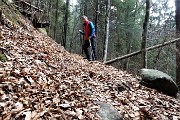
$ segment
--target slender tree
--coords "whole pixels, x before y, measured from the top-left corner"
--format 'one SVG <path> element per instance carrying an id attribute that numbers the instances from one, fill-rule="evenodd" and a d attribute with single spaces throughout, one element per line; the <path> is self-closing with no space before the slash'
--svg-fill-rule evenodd
<path id="1" fill-rule="evenodd" d="M 2 16 L 2 9 L 0 9 L 0 24 L 1 26 Z"/>
<path id="2" fill-rule="evenodd" d="M 176 81 L 179 85 L 180 81 L 180 41 L 177 41 L 176 44 Z M 176 32 L 178 39 L 180 36 L 180 0 L 175 0 L 176 12 L 174 13 L 176 13 L 175 17 L 176 23 Z"/>
<path id="3" fill-rule="evenodd" d="M 95 24 L 96 36 L 97 34 L 97 26 L 98 22 L 99 10 L 99 0 L 96 0 L 95 5 L 96 5 L 95 18 Z"/>
<path id="4" fill-rule="evenodd" d="M 136 15 L 137 9 L 137 3 L 138 1 L 135 2 L 134 0 L 129 0 L 127 4 L 126 2 L 126 8 L 124 16 L 124 21 L 126 21 L 126 26 L 131 26 L 133 28 L 135 27 L 135 23 L 136 17 L 137 13 Z M 131 52 L 133 47 L 132 46 L 134 39 L 131 38 L 133 38 L 133 34 L 134 32 L 132 31 L 127 30 L 123 31 L 125 32 L 125 38 L 126 54 L 132 53 Z M 124 70 L 128 70 L 130 62 L 130 58 L 127 58 L 127 59 L 123 61 L 124 66 L 123 67 Z M 132 11 L 132 10 L 134 10 L 133 14 Z M 132 19 L 129 19 L 130 18 Z"/>
<path id="5" fill-rule="evenodd" d="M 64 21 L 65 19 L 64 24 L 64 38 L 63 41 L 64 39 L 63 44 L 64 48 L 66 48 L 67 34 L 68 23 L 69 9 L 69 0 L 66 0 L 66 7 L 65 10 L 66 8 L 65 13 Z"/>
<path id="6" fill-rule="evenodd" d="M 107 0 L 106 3 L 106 12 L 105 25 L 105 34 L 104 47 L 104 56 L 103 61 L 105 62 L 107 59 L 107 52 L 108 48 L 109 34 L 109 25 L 110 11 L 110 0 Z"/>
<path id="7" fill-rule="evenodd" d="M 81 40 L 76 40 L 76 35 L 81 36 L 79 37 L 83 36 L 76 30 L 80 28 L 78 28 L 80 22 L 82 22 L 78 19 L 81 18 L 78 16 L 80 15 L 76 13 L 79 13 L 79 7 L 76 6 L 78 5 L 76 5 L 71 13 L 72 23 L 70 27 L 71 27 L 72 31 L 70 39 L 69 51 L 72 52 L 76 52 L 76 42 L 74 41 L 79 41 Z M 82 48 L 81 46 L 80 48 Z"/>
<path id="8" fill-rule="evenodd" d="M 56 33 L 57 27 L 58 17 L 58 13 L 59 5 L 58 7 L 59 1 L 60 0 L 57 0 L 56 3 L 56 10 L 55 19 L 54 32 L 54 38 L 56 41 Z"/>
<path id="9" fill-rule="evenodd" d="M 52 0 L 49 0 L 48 3 L 47 12 L 48 20 L 51 21 L 50 13 L 51 11 L 52 4 Z M 47 30 L 48 33 L 51 37 L 50 32 L 51 24 L 50 24 Z"/>
<path id="10" fill-rule="evenodd" d="M 83 14 L 87 16 L 87 2 L 88 1 L 84 0 L 84 9 Z"/>
<path id="11" fill-rule="evenodd" d="M 143 26 L 142 41 L 141 49 L 142 51 L 142 68 L 146 68 L 147 67 L 147 63 L 146 60 L 147 62 L 146 53 L 146 43 L 148 28 L 149 17 L 150 7 L 150 0 L 146 0 L 146 12 L 144 21 Z"/>

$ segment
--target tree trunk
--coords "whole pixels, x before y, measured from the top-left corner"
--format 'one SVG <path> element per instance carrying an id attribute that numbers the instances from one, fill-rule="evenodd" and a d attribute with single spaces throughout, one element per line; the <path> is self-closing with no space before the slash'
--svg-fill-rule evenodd
<path id="1" fill-rule="evenodd" d="M 176 84 L 177 82 L 179 86 L 180 82 L 180 41 L 177 41 L 176 44 L 176 50 L 177 48 L 176 53 Z M 180 37 L 180 0 L 176 0 L 175 2 L 176 10 L 175 21 L 176 19 L 176 31 L 177 37 Z"/>
<path id="2" fill-rule="evenodd" d="M 126 54 L 129 54 L 131 50 L 131 45 L 130 45 L 132 40 L 131 39 L 131 33 L 129 31 L 125 31 L 125 35 L 126 47 Z M 129 8 L 130 10 L 129 6 L 127 6 L 125 14 L 125 20 L 127 23 L 128 25 L 130 23 L 129 18 L 130 17 L 129 13 L 130 15 Z M 129 60 L 130 58 L 126 59 L 125 59 L 123 63 L 123 69 L 126 70 L 128 69 Z"/>
<path id="3" fill-rule="evenodd" d="M 65 16 L 64 21 L 65 19 L 64 26 L 64 40 L 63 45 L 65 49 L 66 47 L 67 35 L 68 21 L 69 5 L 69 0 L 66 0 L 66 9 Z"/>
<path id="4" fill-rule="evenodd" d="M 84 0 L 84 11 L 83 12 L 85 13 L 83 13 L 86 17 L 87 15 L 87 2 L 88 1 Z"/>
<path id="5" fill-rule="evenodd" d="M 48 20 L 51 21 L 51 18 L 50 13 L 51 13 L 50 10 L 51 12 L 52 0 L 49 0 L 48 2 L 48 6 L 47 10 Z M 51 22 L 47 30 L 48 34 L 48 35 L 52 36 L 51 31 L 50 33 L 51 29 L 50 31 L 52 23 Z"/>
<path id="6" fill-rule="evenodd" d="M 0 26 L 2 23 L 2 9 L 0 9 Z"/>
<path id="7" fill-rule="evenodd" d="M 58 8 L 59 0 L 57 0 L 56 3 L 56 10 L 55 19 L 54 32 L 54 38 L 56 41 L 56 31 L 57 27 L 56 29 L 58 18 Z"/>
<path id="8" fill-rule="evenodd" d="M 105 36 L 104 49 L 104 56 L 103 61 L 104 63 L 107 59 L 107 54 L 108 46 L 109 32 L 109 24 L 110 10 L 110 0 L 107 0 L 106 3 L 106 16 L 105 25 L 106 23 L 105 28 Z"/>
<path id="9" fill-rule="evenodd" d="M 133 37 L 131 36 L 133 36 L 132 32 L 127 31 L 126 36 L 127 41 L 128 39 L 127 43 L 126 47 L 127 45 L 127 54 L 131 53 L 132 51 Z M 134 20 L 133 19 L 133 24 L 130 25 L 132 26 L 133 28 L 136 22 L 136 17 L 138 10 L 138 2 L 140 1 L 137 0 L 135 6 L 135 11 L 133 15 L 129 15 L 129 12 L 127 12 L 126 19 L 126 21 L 128 21 L 130 16 L 133 16 Z M 131 59 L 130 56 L 128 59 L 127 57 L 127 61 L 126 59 L 124 65 L 124 70 L 128 70 L 129 68 L 130 63 Z"/>
<path id="10" fill-rule="evenodd" d="M 77 18 L 78 17 L 74 15 L 73 24 L 73 29 L 70 42 L 70 49 L 69 50 L 71 54 L 73 47 L 74 44 L 75 46 L 74 41 L 75 37 L 74 36 L 78 23 L 79 18 L 78 20 L 79 17 Z M 75 12 L 77 12 L 79 10 L 76 8 Z M 79 32 L 79 34 L 81 38 L 81 34 Z M 74 51 L 73 50 L 73 52 L 74 52 Z"/>
<path id="11" fill-rule="evenodd" d="M 146 0 L 146 13 L 143 25 L 142 41 L 141 49 L 142 53 L 142 68 L 146 68 L 147 66 L 146 49 L 145 50 L 146 47 L 146 41 L 147 37 L 148 25 L 149 19 L 150 5 L 150 0 Z"/>
<path id="12" fill-rule="evenodd" d="M 95 17 L 95 24 L 96 36 L 97 34 L 97 26 L 98 22 L 99 10 L 99 0 L 96 0 L 96 4 L 95 2 L 96 6 L 96 10 Z"/>

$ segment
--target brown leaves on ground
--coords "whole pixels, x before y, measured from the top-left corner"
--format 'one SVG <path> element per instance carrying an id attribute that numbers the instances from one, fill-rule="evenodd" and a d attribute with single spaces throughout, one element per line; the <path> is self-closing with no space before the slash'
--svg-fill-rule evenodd
<path id="1" fill-rule="evenodd" d="M 135 120 L 145 119 L 164 120 L 172 119 L 175 120 L 180 118 L 180 101 L 172 97 L 167 96 L 156 91 L 140 85 L 136 77 L 124 71 L 119 70 L 113 67 L 105 65 L 97 61 L 93 62 L 89 62 L 78 55 L 69 53 L 53 40 L 47 36 L 42 34 L 30 26 L 25 24 L 26 28 L 16 27 L 12 29 L 5 26 L 0 26 L 1 31 L 0 32 L 0 47 L 5 49 L 5 54 L 7 58 L 7 62 L 0 62 L 0 119 L 6 120 L 13 119 L 37 120 L 46 119 L 57 120 L 55 119 L 68 120 L 98 120 L 100 119 L 96 112 L 99 108 L 95 101 L 107 102 L 111 104 L 122 114 L 124 119 Z M 126 86 L 126 90 L 121 90 L 121 86 Z M 86 94 L 88 89 L 92 94 Z"/>

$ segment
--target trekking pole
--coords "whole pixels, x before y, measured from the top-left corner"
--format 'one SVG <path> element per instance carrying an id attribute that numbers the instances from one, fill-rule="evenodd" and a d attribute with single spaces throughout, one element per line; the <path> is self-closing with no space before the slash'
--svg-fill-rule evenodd
<path id="1" fill-rule="evenodd" d="M 81 34 L 80 32 L 80 36 L 81 48 L 81 52 L 83 56 L 83 43 L 81 35 Z"/>
<path id="2" fill-rule="evenodd" d="M 90 55 L 93 61 L 94 59 L 95 61 L 95 58 L 92 47 L 90 38 L 89 41 L 89 43 L 90 47 L 89 45 L 90 49 Z"/>

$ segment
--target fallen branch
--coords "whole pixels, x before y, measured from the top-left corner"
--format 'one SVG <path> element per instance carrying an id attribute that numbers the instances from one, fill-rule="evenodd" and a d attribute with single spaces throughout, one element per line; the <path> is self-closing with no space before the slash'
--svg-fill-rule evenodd
<path id="1" fill-rule="evenodd" d="M 118 57 L 108 61 L 105 61 L 104 64 L 111 64 L 117 61 L 118 60 L 126 59 L 127 58 L 137 55 L 141 53 L 141 50 L 135 52 L 119 57 Z M 178 39 L 171 40 L 167 42 L 165 42 L 161 44 L 156 45 L 151 47 L 146 48 L 146 51 L 148 51 L 162 47 L 168 45 L 172 43 L 174 43 L 179 40 L 180 40 L 180 38 L 176 38 Z"/>

